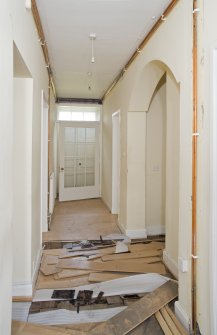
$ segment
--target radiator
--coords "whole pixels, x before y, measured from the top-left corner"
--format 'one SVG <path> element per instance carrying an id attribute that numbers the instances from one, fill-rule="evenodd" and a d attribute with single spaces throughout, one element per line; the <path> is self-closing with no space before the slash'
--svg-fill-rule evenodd
<path id="1" fill-rule="evenodd" d="M 52 215 L 54 209 L 55 201 L 56 194 L 55 193 L 55 176 L 53 171 L 50 175 L 49 182 L 49 214 Z"/>

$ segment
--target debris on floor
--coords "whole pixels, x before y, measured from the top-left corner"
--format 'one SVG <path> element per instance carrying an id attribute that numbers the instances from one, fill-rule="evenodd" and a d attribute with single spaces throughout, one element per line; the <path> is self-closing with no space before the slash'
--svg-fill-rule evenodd
<path id="1" fill-rule="evenodd" d="M 40 269 L 31 303 L 24 299 L 25 303 L 13 303 L 13 310 L 12 335 L 122 335 L 126 334 L 135 335 L 183 335 L 187 334 L 176 318 L 172 311 L 174 302 L 177 298 L 178 285 L 163 263 L 162 256 L 165 245 L 164 236 L 157 236 L 146 239 L 131 239 L 120 232 L 117 224 L 117 216 L 111 214 L 99 198 L 79 201 L 56 203 L 50 231 L 43 234 L 43 251 Z"/>
<path id="2" fill-rule="evenodd" d="M 168 272 L 162 262 L 162 250 L 164 247 L 164 242 L 146 241 L 131 241 L 130 245 L 123 242 L 111 240 L 109 245 L 103 245 L 100 240 L 89 243 L 85 242 L 88 248 L 83 248 L 83 244 L 78 241 L 77 243 L 68 243 L 68 248 L 58 249 L 47 249 L 43 250 L 43 254 L 40 271 L 36 287 L 38 289 L 44 289 L 49 288 L 53 289 L 74 287 L 88 284 L 94 281 L 94 273 L 96 277 L 96 282 L 100 280 L 100 274 L 103 281 L 132 275 L 142 273 L 159 273 L 164 275 Z"/>
<path id="3" fill-rule="evenodd" d="M 106 308 L 108 309 L 82 311 L 82 314 L 77 315 L 69 311 L 59 310 L 52 312 L 48 312 L 33 314 L 31 314 L 28 321 L 31 322 L 44 322 L 42 326 L 34 325 L 30 323 L 13 322 L 12 327 L 12 335 L 41 335 L 58 335 L 65 334 L 78 335 L 82 334 L 97 335 L 110 335 L 114 334 L 118 335 L 131 334 L 140 334 L 135 330 L 139 330 L 139 326 L 154 315 L 157 319 L 163 330 L 170 331 L 165 334 L 174 334 L 185 335 L 187 334 L 167 305 L 171 301 L 177 297 L 178 287 L 176 283 L 169 280 L 154 291 L 146 294 L 142 298 L 126 307 Z M 61 324 L 60 328 L 54 327 L 50 327 L 44 324 L 45 323 L 51 324 L 51 320 L 58 320 L 55 322 Z M 100 318 L 104 317 L 108 311 L 117 313 L 113 316 L 109 315 L 108 319 L 102 322 Z M 98 324 L 94 322 L 93 328 L 91 328 L 86 324 L 86 320 L 99 322 Z M 76 323 L 73 317 L 80 319 L 78 329 L 71 323 Z M 72 325 L 64 325 L 63 323 L 69 320 Z M 86 332 L 84 327 L 89 328 Z M 55 318 L 51 316 L 55 313 Z M 90 318 L 94 315 L 94 320 Z"/>

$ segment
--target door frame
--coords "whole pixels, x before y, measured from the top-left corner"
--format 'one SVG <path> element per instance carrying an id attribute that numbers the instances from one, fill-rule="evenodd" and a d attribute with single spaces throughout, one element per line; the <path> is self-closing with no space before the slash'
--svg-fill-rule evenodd
<path id="1" fill-rule="evenodd" d="M 217 115 L 216 117 L 217 109 L 217 47 L 213 49 L 211 69 L 210 72 L 211 83 L 210 98 L 210 108 L 211 112 L 210 123 L 210 173 L 210 243 L 210 274 L 210 298 L 211 330 L 212 334 L 217 334 L 217 321 L 216 317 L 217 309 L 217 246 L 216 242 L 217 238 L 217 228 L 216 224 L 217 220 L 217 178 L 216 174 L 217 168 Z"/>
<path id="2" fill-rule="evenodd" d="M 119 214 L 120 210 L 120 110 L 112 114 L 112 214 Z"/>
<path id="3" fill-rule="evenodd" d="M 42 89 L 41 98 L 41 231 L 43 232 L 47 232 L 48 230 L 48 125 L 48 114 L 49 112 L 48 101 L 45 94 L 43 90 Z"/>
<path id="4" fill-rule="evenodd" d="M 101 154 L 100 147 L 101 149 L 100 137 L 100 133 L 101 125 L 100 121 L 58 121 L 59 127 L 59 136 L 58 140 L 59 146 L 58 144 L 59 151 L 58 155 L 59 165 L 58 169 L 59 171 L 58 176 L 59 174 L 59 201 L 63 201 L 78 200 L 76 196 L 74 197 L 69 195 L 69 193 L 65 195 L 61 194 L 61 189 L 64 189 L 64 174 L 60 172 L 65 170 L 64 169 L 64 165 L 61 158 L 62 141 L 63 135 L 63 131 L 64 127 L 90 128 L 94 128 L 98 131 L 97 132 L 96 131 L 98 143 L 97 150 L 98 154 L 95 158 L 95 175 L 98 176 L 98 179 L 95 179 L 95 183 L 94 187 L 97 188 L 97 192 L 95 192 L 93 196 L 87 197 L 81 195 L 78 199 L 97 198 L 100 197 L 101 183 L 100 170 Z M 86 186 L 91 188 L 93 186 Z"/>

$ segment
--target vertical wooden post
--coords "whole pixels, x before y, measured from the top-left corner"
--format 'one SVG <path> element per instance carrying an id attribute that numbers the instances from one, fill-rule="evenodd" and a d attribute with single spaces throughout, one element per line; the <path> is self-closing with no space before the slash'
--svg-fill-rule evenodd
<path id="1" fill-rule="evenodd" d="M 197 270 L 196 266 L 197 260 L 197 154 L 198 132 L 198 43 L 197 45 L 198 37 L 198 0 L 193 0 L 193 110 L 192 149 L 192 326 L 193 334 L 196 334 L 197 324 L 197 306 L 196 302 L 197 294 L 197 276 L 196 272 Z"/>

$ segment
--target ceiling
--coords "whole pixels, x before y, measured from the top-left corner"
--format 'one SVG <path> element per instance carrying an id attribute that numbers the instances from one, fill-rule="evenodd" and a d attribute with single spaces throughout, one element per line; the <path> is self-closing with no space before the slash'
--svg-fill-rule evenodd
<path id="1" fill-rule="evenodd" d="M 42 23 L 50 58 L 54 81 L 58 97 L 69 98 L 100 99 L 116 77 L 147 34 L 162 14 L 171 1 L 169 0 L 36 0 Z M 91 63 L 92 51 L 92 41 L 89 34 L 95 34 L 96 38 L 93 42 L 93 50 L 95 62 Z"/>

